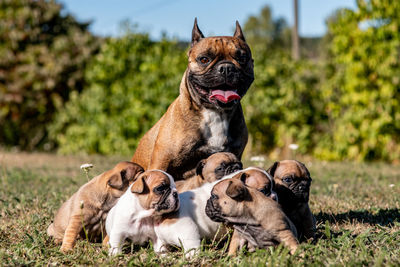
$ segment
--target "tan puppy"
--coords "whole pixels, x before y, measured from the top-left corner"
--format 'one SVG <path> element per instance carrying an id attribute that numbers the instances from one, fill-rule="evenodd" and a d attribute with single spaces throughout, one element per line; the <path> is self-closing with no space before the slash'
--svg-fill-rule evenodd
<path id="1" fill-rule="evenodd" d="M 180 86 L 180 93 L 178 97 L 169 107 L 167 111 L 157 123 L 143 136 L 131 160 L 141 165 L 146 169 L 160 169 L 169 173 L 177 180 L 185 179 L 194 175 L 196 166 L 198 162 L 216 152 L 232 152 L 240 159 L 248 139 L 248 134 L 240 101 L 247 91 L 254 79 L 253 62 L 250 49 L 246 42 L 239 24 L 237 22 L 234 36 L 218 36 L 205 38 L 195 22 L 192 33 L 191 48 L 188 53 L 188 66 L 183 76 Z"/>
<path id="2" fill-rule="evenodd" d="M 255 189 L 274 200 L 277 201 L 277 195 L 274 190 L 274 182 L 272 176 L 267 173 L 264 169 L 257 167 L 250 167 L 239 172 L 231 178 L 239 179 L 247 186 Z M 246 238 L 242 236 L 238 230 L 234 229 L 229 246 L 228 255 L 235 256 L 239 248 L 240 250 L 247 242 Z M 250 245 L 252 244 L 247 244 L 248 246 L 248 250 L 251 251 L 255 248 Z"/>
<path id="3" fill-rule="evenodd" d="M 243 182 L 238 179 L 232 178 L 223 180 L 215 185 L 211 193 L 211 198 L 207 201 L 206 210 L 206 214 L 214 221 L 232 224 L 234 228 L 240 232 L 252 246 L 263 248 L 281 243 L 288 247 L 292 255 L 297 248 L 298 242 L 295 236 L 297 235 L 295 227 L 281 209 L 278 203 L 257 190 L 246 186 Z"/>
<path id="4" fill-rule="evenodd" d="M 54 238 L 57 243 L 62 242 L 61 251 L 65 252 L 73 248 L 78 235 L 85 236 L 84 230 L 90 239 L 96 237 L 104 233 L 105 221 L 107 214 L 128 187 L 134 180 L 136 176 L 144 171 L 142 167 L 137 164 L 130 162 L 120 162 L 114 168 L 95 177 L 84 185 L 63 204 L 56 214 L 54 221 L 47 229 L 47 233 Z"/>
<path id="5" fill-rule="evenodd" d="M 274 178 L 279 201 L 285 213 L 295 225 L 297 229 L 299 240 L 304 239 L 314 238 L 316 230 L 316 221 L 308 205 L 310 188 L 312 179 L 308 170 L 303 163 L 295 160 L 283 160 L 285 161 L 276 162 L 270 167 L 268 171 Z"/>
<path id="6" fill-rule="evenodd" d="M 206 183 L 211 183 L 220 179 L 225 176 L 242 169 L 242 164 L 239 160 L 233 153 L 225 152 L 219 152 L 213 154 L 206 159 L 201 160 L 198 164 L 196 168 L 196 175 L 188 179 L 179 181 L 176 182 L 176 186 L 179 192 L 182 192 L 197 188 Z"/>

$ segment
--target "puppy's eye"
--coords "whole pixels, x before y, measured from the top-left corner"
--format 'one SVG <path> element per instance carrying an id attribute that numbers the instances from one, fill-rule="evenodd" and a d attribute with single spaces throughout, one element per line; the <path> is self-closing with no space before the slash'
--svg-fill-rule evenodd
<path id="1" fill-rule="evenodd" d="M 213 193 L 211 193 L 211 199 L 214 200 L 218 199 L 218 196 Z"/>
<path id="2" fill-rule="evenodd" d="M 157 194 L 161 194 L 170 187 L 166 184 L 162 184 L 159 186 L 154 188 L 153 191 L 153 192 Z"/>
<path id="3" fill-rule="evenodd" d="M 205 56 L 198 58 L 198 60 L 200 63 L 205 65 L 209 63 L 210 61 L 211 60 L 207 57 L 203 57 Z"/>
<path id="4" fill-rule="evenodd" d="M 215 169 L 216 172 L 220 172 L 224 171 L 225 167 L 221 165 L 219 166 Z"/>
<path id="5" fill-rule="evenodd" d="M 288 183 L 288 184 L 293 182 L 293 179 L 291 177 L 287 177 L 283 179 L 283 182 Z"/>

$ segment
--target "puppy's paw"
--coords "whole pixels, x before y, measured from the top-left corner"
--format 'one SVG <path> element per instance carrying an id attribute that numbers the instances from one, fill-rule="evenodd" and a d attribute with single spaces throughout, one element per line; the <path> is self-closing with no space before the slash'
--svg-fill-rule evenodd
<path id="1" fill-rule="evenodd" d="M 62 245 L 60 249 L 61 252 L 66 253 L 72 251 L 72 247 L 70 246 Z"/>
<path id="2" fill-rule="evenodd" d="M 115 256 L 122 253 L 122 249 L 119 247 L 113 247 L 109 248 L 109 255 L 111 256 Z"/>

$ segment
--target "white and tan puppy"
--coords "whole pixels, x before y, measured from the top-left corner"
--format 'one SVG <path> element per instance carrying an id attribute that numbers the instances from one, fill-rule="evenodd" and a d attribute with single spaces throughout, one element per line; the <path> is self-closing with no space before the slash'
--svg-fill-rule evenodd
<path id="1" fill-rule="evenodd" d="M 232 153 L 228 152 L 218 152 L 213 154 L 206 159 L 201 160 L 197 165 L 196 170 L 196 175 L 192 177 L 185 180 L 177 181 L 176 186 L 180 193 L 186 191 L 197 188 L 206 183 L 210 183 L 219 180 L 223 177 L 230 174 L 242 169 L 242 164 L 238 158 Z"/>
<path id="2" fill-rule="evenodd" d="M 106 221 L 106 230 L 109 237 L 108 243 L 110 244 L 109 253 L 113 255 L 120 253 L 123 243 L 127 238 L 136 244 L 141 244 L 150 240 L 153 242 L 155 251 L 160 251 L 164 244 L 157 237 L 154 230 L 154 225 L 160 221 L 163 214 L 169 213 L 175 211 L 179 208 L 179 200 L 173 177 L 165 172 L 160 170 L 150 170 L 141 174 L 122 196 L 114 207 L 110 211 Z"/>
<path id="3" fill-rule="evenodd" d="M 104 231 L 105 220 L 108 212 L 115 204 L 119 198 L 133 181 L 138 174 L 144 171 L 142 167 L 137 164 L 130 162 L 120 162 L 114 168 L 95 177 L 85 184 L 64 203 L 57 212 L 53 223 L 48 226 L 47 233 L 55 239 L 56 243 L 62 242 L 61 250 L 65 252 L 73 248 L 77 237 L 80 234 L 84 236 L 84 229 L 89 237 L 94 238 L 100 236 Z"/>
<path id="4" fill-rule="evenodd" d="M 163 244 L 167 245 L 182 246 L 185 252 L 189 251 L 189 255 L 193 255 L 200 246 L 202 238 L 210 239 L 214 238 L 217 232 L 222 236 L 226 231 L 224 226 L 219 230 L 221 224 L 213 221 L 206 215 L 205 210 L 207 202 L 211 195 L 211 191 L 215 184 L 222 180 L 231 178 L 239 175 L 243 172 L 250 183 L 255 183 L 254 179 L 257 179 L 257 174 L 261 172 L 266 177 L 270 177 L 266 171 L 253 167 L 235 172 L 224 177 L 212 183 L 204 183 L 201 187 L 184 192 L 179 194 L 180 206 L 179 211 L 164 217 L 161 223 L 155 226 L 156 235 Z M 275 194 L 272 190 L 272 178 L 264 178 L 269 181 L 264 183 L 262 189 L 267 189 L 269 194 Z"/>

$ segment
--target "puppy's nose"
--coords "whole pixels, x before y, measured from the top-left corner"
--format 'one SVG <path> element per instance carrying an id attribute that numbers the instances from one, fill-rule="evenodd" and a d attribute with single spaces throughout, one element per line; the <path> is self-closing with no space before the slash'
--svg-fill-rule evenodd
<path id="1" fill-rule="evenodd" d="M 234 65 L 233 65 L 230 63 L 223 63 L 218 66 L 218 71 L 219 73 L 227 76 L 228 75 L 234 71 Z"/>
<path id="2" fill-rule="evenodd" d="M 178 198 L 178 194 L 175 190 L 172 195 L 173 195 L 174 198 Z"/>
<path id="3" fill-rule="evenodd" d="M 271 193 L 270 197 L 273 199 L 271 200 L 278 201 L 278 197 L 276 193 L 272 192 L 274 193 Z"/>

